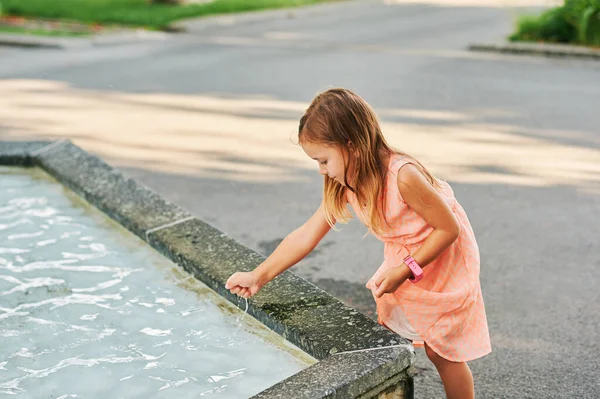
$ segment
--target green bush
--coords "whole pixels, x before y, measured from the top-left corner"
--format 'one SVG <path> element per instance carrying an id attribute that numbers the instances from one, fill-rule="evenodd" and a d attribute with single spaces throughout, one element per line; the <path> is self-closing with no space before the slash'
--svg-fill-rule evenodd
<path id="1" fill-rule="evenodd" d="M 556 8 L 545 11 L 541 16 L 521 16 L 517 24 L 517 32 L 509 37 L 511 41 L 543 41 L 565 43 L 573 42 L 577 37 L 577 32 L 574 26 L 567 21 L 565 17 L 566 15 L 563 8 Z"/>
<path id="2" fill-rule="evenodd" d="M 523 16 L 518 19 L 516 32 L 508 38 L 512 41 L 538 41 L 564 43 L 572 43 L 590 45 L 600 45 L 600 0 L 566 0 L 562 6 L 548 10 L 538 16 Z"/>

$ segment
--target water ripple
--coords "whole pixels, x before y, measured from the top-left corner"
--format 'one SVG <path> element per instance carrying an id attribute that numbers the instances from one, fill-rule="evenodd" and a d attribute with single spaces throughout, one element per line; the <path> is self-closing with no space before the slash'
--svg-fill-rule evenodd
<path id="1" fill-rule="evenodd" d="M 116 397 L 164 399 L 174 397 L 184 398 L 218 394 L 220 398 L 233 398 L 250 396 L 295 373 L 307 365 L 262 339 L 263 330 L 256 327 L 252 334 L 243 329 L 237 334 L 236 310 L 203 285 L 129 234 L 125 233 L 93 209 L 81 205 L 75 197 L 66 197 L 63 188 L 38 175 L 34 179 L 25 174 L 8 173 L 0 167 L 0 348 L 0 395 L 10 395 L 19 398 L 102 398 Z"/>

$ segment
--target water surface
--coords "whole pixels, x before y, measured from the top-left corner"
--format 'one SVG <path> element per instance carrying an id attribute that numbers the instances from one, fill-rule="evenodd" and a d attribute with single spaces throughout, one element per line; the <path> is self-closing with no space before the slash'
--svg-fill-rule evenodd
<path id="1" fill-rule="evenodd" d="M 315 361 L 249 316 L 241 317 L 243 313 L 130 233 L 52 179 L 41 170 L 0 167 L 0 394 L 18 398 L 195 398 L 215 395 L 221 398 L 247 398 L 307 367 Z"/>

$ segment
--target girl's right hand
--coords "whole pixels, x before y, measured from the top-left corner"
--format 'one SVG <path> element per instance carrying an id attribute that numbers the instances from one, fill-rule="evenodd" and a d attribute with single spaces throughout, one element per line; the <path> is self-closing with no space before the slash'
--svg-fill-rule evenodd
<path id="1" fill-rule="evenodd" d="M 248 298 L 254 295 L 261 289 L 263 285 L 258 278 L 254 272 L 236 272 L 226 281 L 225 288 L 230 290 L 231 294 L 236 294 L 244 298 Z"/>

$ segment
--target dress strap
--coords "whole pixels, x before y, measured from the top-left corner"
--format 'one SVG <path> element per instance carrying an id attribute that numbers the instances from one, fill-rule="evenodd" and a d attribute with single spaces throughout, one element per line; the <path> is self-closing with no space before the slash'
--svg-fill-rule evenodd
<path id="1" fill-rule="evenodd" d="M 409 157 L 398 154 L 395 154 L 391 156 L 391 158 L 389 166 L 389 171 L 393 173 L 394 176 L 396 176 L 398 172 L 401 167 L 408 163 L 413 163 L 413 160 Z"/>

